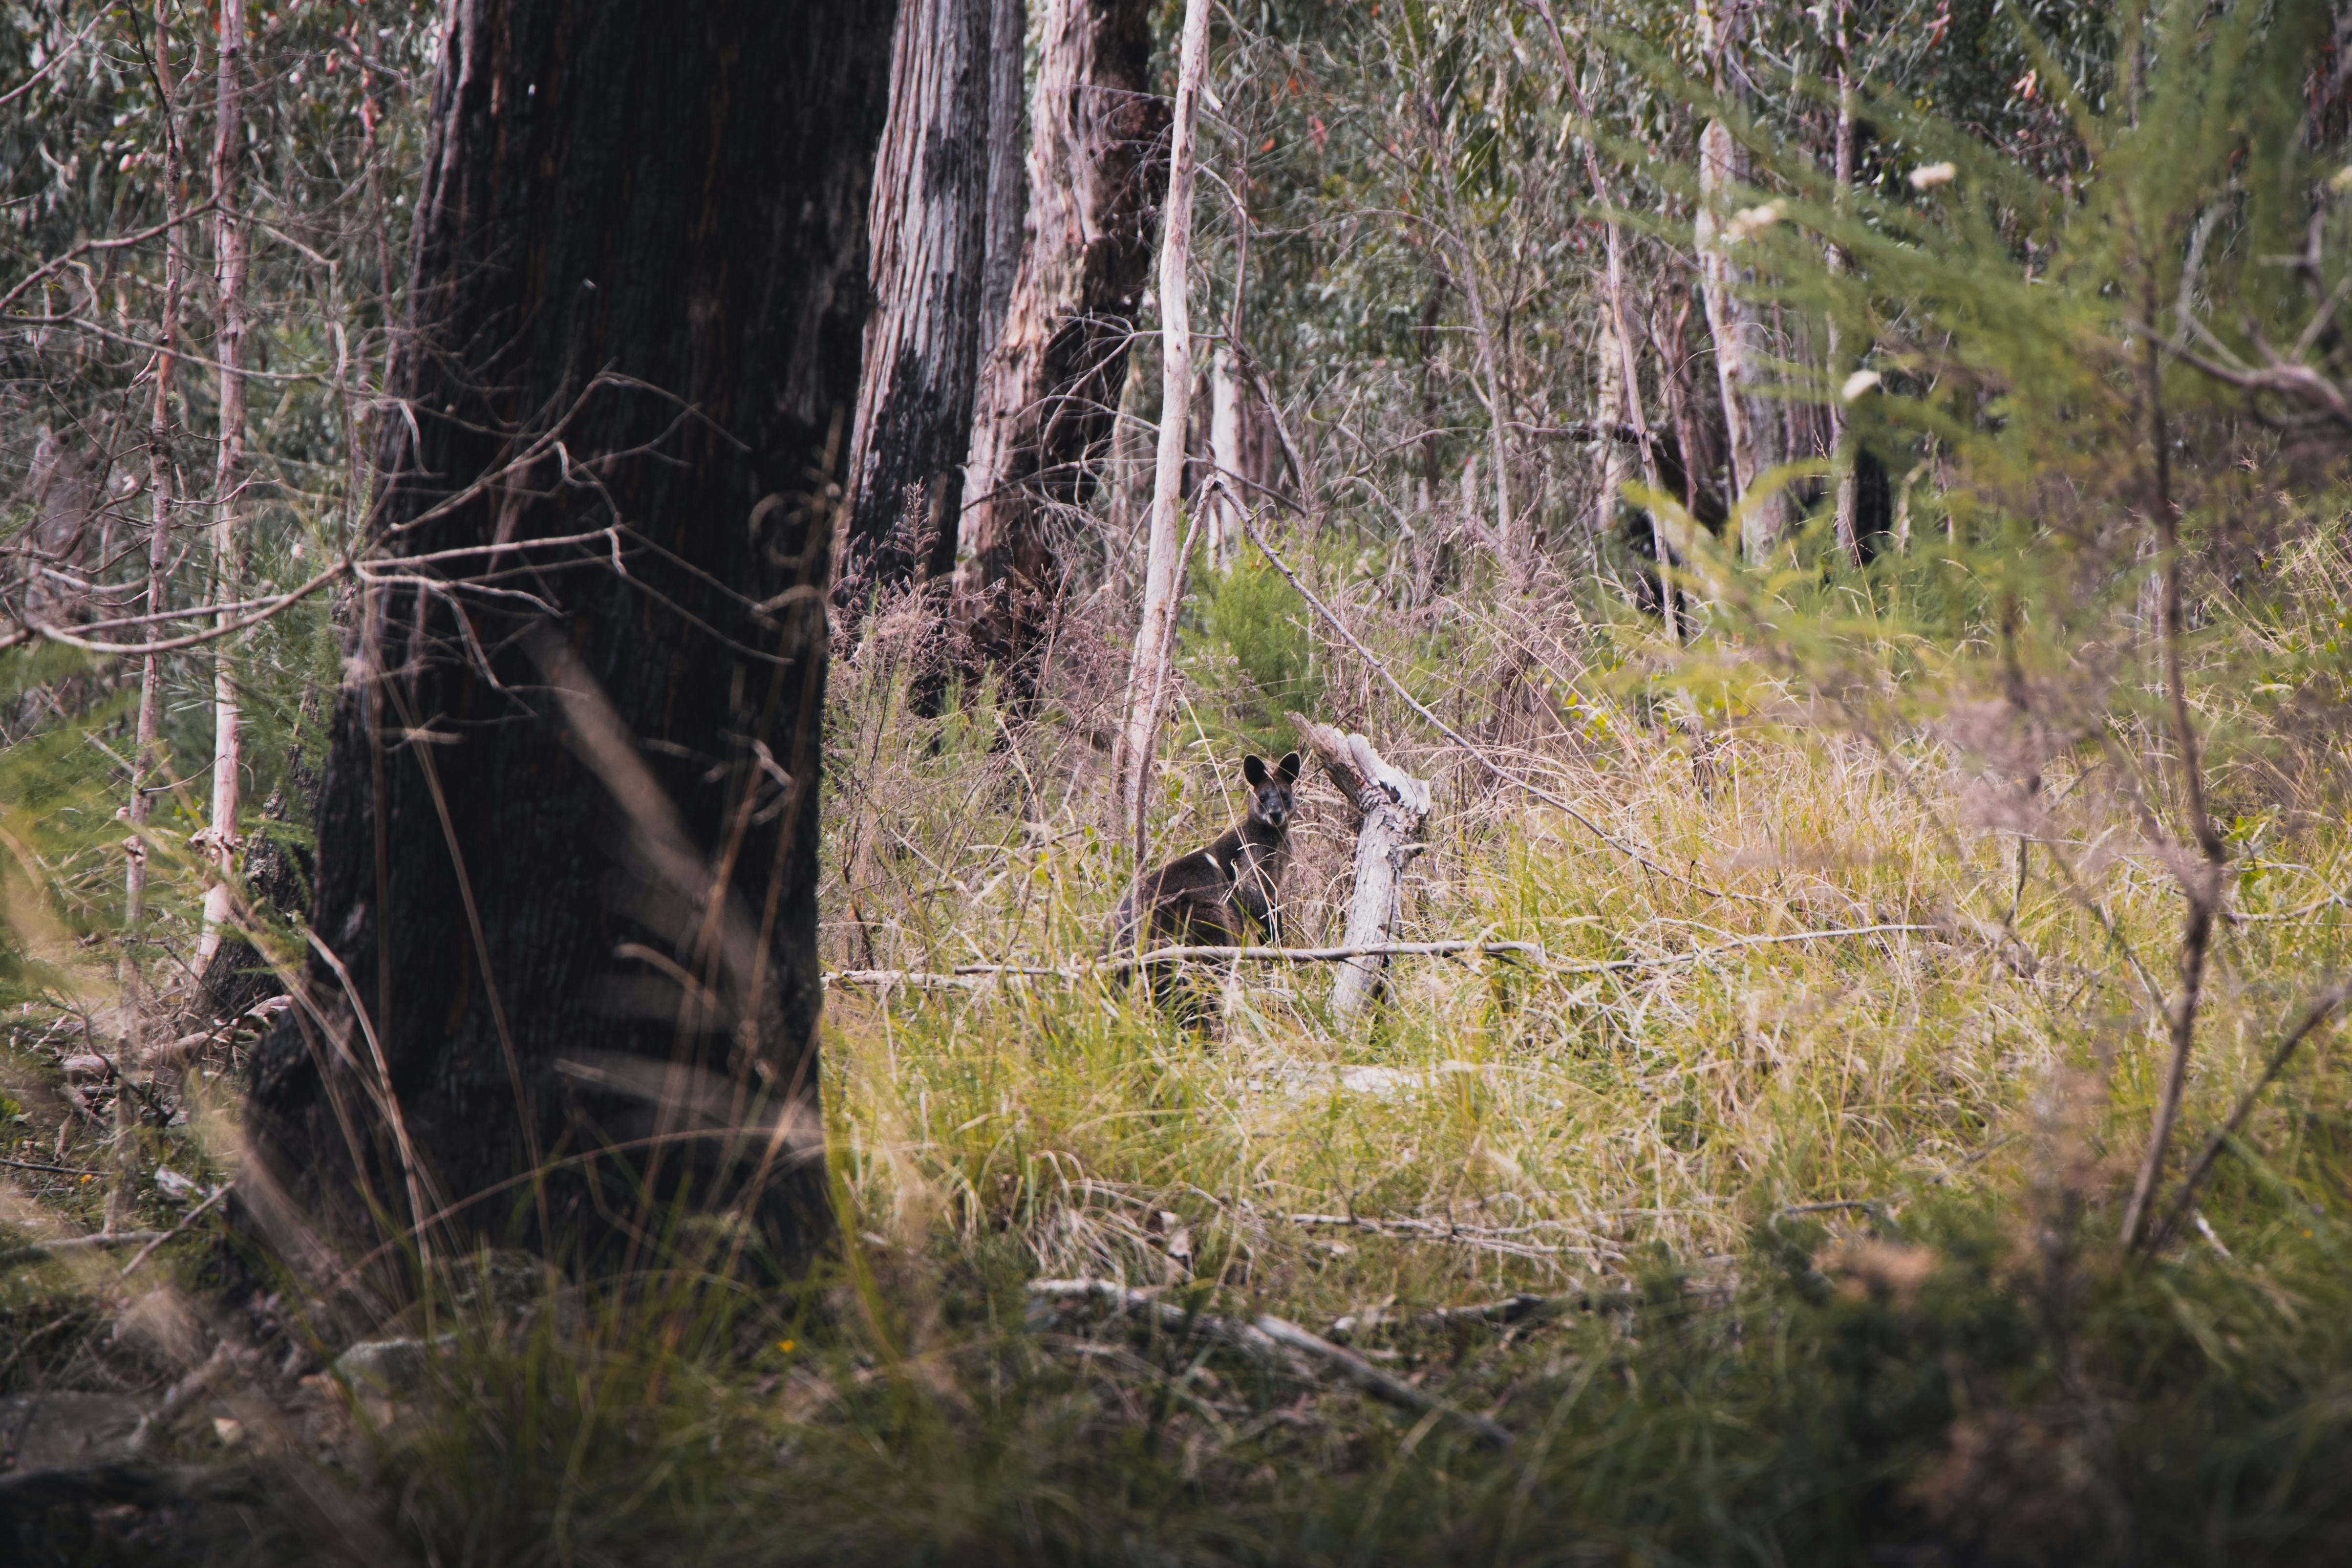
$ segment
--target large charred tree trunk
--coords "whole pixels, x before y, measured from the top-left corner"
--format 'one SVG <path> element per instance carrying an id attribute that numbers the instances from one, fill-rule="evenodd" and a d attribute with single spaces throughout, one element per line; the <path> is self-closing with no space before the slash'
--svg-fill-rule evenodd
<path id="1" fill-rule="evenodd" d="M 982 370 L 973 422 L 955 592 L 956 612 L 982 658 L 1005 666 L 1017 691 L 1032 678 L 1028 666 L 1060 584 L 1061 567 L 1047 522 L 1054 510 L 1078 504 L 1088 470 L 1109 440 L 1124 388 L 1129 339 L 1153 258 L 1153 217 L 1166 174 L 1164 138 L 1171 109 L 1150 92 L 1150 6 L 1141 0 L 1049 0 L 1031 110 L 1027 240 L 994 353 Z"/>
<path id="2" fill-rule="evenodd" d="M 845 546 L 851 576 L 843 587 L 859 590 L 943 574 L 952 570 L 982 329 L 991 179 L 992 26 L 996 0 L 905 0 L 898 18 L 891 66 L 889 109 L 875 173 L 870 220 L 873 312 L 868 321 L 851 453 L 851 515 Z"/>
<path id="3" fill-rule="evenodd" d="M 609 1264 L 660 1219 L 656 1199 L 733 1203 L 758 1179 L 757 1217 L 788 1261 L 824 1231 L 823 1173 L 805 1158 L 814 1123 L 816 789 L 831 505 L 859 365 L 866 196 L 885 100 L 890 11 L 849 0 L 712 0 L 677 8 L 596 0 L 455 0 L 442 47 L 416 228 L 413 322 L 404 340 L 376 525 L 382 560 L 362 601 L 320 809 L 317 938 L 300 1005 L 258 1053 L 247 1185 L 266 1221 L 289 1205 L 348 1237 L 377 1209 L 437 1248 L 445 1235 L 509 1237 Z"/>

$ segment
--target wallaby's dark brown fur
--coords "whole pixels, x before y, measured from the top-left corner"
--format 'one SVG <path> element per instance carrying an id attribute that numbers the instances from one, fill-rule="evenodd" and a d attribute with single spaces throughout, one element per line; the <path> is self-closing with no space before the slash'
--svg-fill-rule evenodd
<path id="1" fill-rule="evenodd" d="M 1257 755 L 1245 756 L 1242 770 L 1251 791 L 1246 813 L 1221 837 L 1137 879 L 1112 915 L 1107 947 L 1113 954 L 1138 945 L 1241 945 L 1244 938 L 1244 916 L 1262 929 L 1270 942 L 1282 940 L 1276 896 L 1289 857 L 1287 836 L 1301 758 L 1293 751 L 1271 768 Z"/>

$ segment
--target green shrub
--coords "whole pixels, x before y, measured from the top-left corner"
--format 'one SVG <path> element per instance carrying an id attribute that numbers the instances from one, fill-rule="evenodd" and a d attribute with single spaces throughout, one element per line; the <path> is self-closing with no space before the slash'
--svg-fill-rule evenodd
<path id="1" fill-rule="evenodd" d="M 1252 558 L 1222 571 L 1201 564 L 1194 570 L 1191 616 L 1181 633 L 1187 669 L 1196 684 L 1215 696 L 1214 711 L 1201 715 L 1217 740 L 1230 739 L 1272 753 L 1290 749 L 1286 710 L 1311 710 L 1323 689 L 1301 599 L 1286 581 L 1262 560 Z"/>

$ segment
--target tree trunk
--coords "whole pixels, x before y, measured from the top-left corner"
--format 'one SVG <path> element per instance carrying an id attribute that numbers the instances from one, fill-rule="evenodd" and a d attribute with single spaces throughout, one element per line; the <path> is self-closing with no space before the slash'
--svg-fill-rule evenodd
<path id="1" fill-rule="evenodd" d="M 177 129 L 169 46 L 169 0 L 156 0 L 155 65 L 164 121 L 163 195 L 166 219 L 173 224 L 164 237 L 164 289 L 154 363 L 148 456 L 151 514 L 144 613 L 154 617 L 164 610 L 167 597 L 173 479 L 171 458 L 171 399 L 176 367 L 177 331 L 184 275 L 185 237 L 176 226 L 180 213 Z M 142 655 L 130 797 L 126 813 L 131 840 L 127 847 L 125 932 L 135 942 L 142 923 L 147 871 L 142 828 L 152 814 L 148 781 L 159 762 L 162 708 L 162 655 L 152 652 Z M 135 955 L 125 964 L 128 974 L 139 973 Z"/>
<path id="2" fill-rule="evenodd" d="M 258 1052 L 248 1123 L 256 1149 L 240 1183 L 263 1219 L 305 1214 L 343 1235 L 368 1230 L 373 1203 L 421 1237 L 512 1237 L 614 1268 L 674 1198 L 749 1211 L 778 1257 L 794 1262 L 829 1228 L 817 1126 L 816 800 L 832 503 L 859 368 L 867 180 L 886 102 L 890 13 L 848 0 L 715 0 L 668 9 L 592 0 L 454 0 L 442 45 L 415 223 L 415 288 L 394 387 L 415 418 L 386 420 L 377 572 L 362 595 L 319 813 L 319 893 L 303 1005 Z"/>
<path id="3" fill-rule="evenodd" d="M 1586 173 L 1596 200 L 1609 212 L 1604 221 L 1607 325 L 1620 360 L 1616 370 L 1627 416 L 1633 431 L 1648 487 L 1654 494 L 1664 494 L 1656 446 L 1641 391 L 1638 357 L 1628 300 L 1622 223 L 1616 217 L 1612 190 L 1590 136 L 1580 138 Z M 1535 0 L 1536 7 L 1545 22 L 1561 67 L 1562 79 L 1574 99 L 1580 116 L 1590 121 L 1592 109 L 1549 0 Z M 1659 569 L 1661 607 L 1669 633 L 1680 640 L 1677 595 L 1668 571 L 1672 556 L 1663 519 L 1654 508 L 1651 510 L 1654 555 Z M 1675 367 L 1664 367 L 1670 382 Z"/>
<path id="4" fill-rule="evenodd" d="M 1162 394 L 1144 590 L 1124 701 L 1124 721 L 1113 773 L 1122 783 L 1120 798 L 1132 815 L 1139 866 L 1145 840 L 1145 807 L 1171 670 L 1176 614 L 1181 596 L 1190 532 L 1180 546 L 1179 527 L 1192 384 L 1189 276 L 1198 110 L 1205 76 L 1211 0 L 1187 0 L 1173 112 L 1169 184 L 1159 265 L 1159 291 L 1162 347 Z"/>
<path id="5" fill-rule="evenodd" d="M 1858 570 L 1862 564 L 1860 540 L 1860 471 L 1857 455 L 1853 448 L 1842 391 L 1828 406 L 1835 476 L 1834 530 L 1835 542 L 1849 566 Z M 1833 147 L 1834 211 L 1843 218 L 1850 209 L 1855 148 L 1855 94 L 1848 68 L 1848 0 L 1836 0 L 1834 44 L 1837 55 L 1838 109 Z M 1854 356 L 1843 341 L 1834 300 L 1827 323 L 1827 354 L 1830 383 L 1842 387 Z M 1827 258 L 1832 274 L 1843 275 L 1850 264 L 1844 247 L 1832 244 Z"/>
<path id="6" fill-rule="evenodd" d="M 1762 505 L 1748 505 L 1751 488 L 1778 459 L 1772 433 L 1780 421 L 1756 395 L 1768 350 L 1754 304 L 1740 293 L 1746 280 L 1724 232 L 1738 189 L 1752 183 L 1750 154 L 1720 118 L 1709 119 L 1699 138 L 1699 195 L 1695 234 L 1705 310 L 1712 336 L 1734 490 L 1732 499 L 1744 558 L 1754 563 L 1768 556 L 1786 529 L 1786 498 L 1778 496 Z M 1731 76 L 1721 68 L 1722 55 L 1735 46 L 1727 26 L 1714 20 L 1703 0 L 1699 9 L 1704 46 L 1717 62 L 1717 91 L 1723 92 Z"/>
<path id="7" fill-rule="evenodd" d="M 1251 470 L 1244 433 L 1247 412 L 1246 389 L 1236 375 L 1231 349 L 1221 345 L 1212 355 L 1211 381 L 1210 456 L 1216 480 L 1204 500 L 1207 549 L 1211 564 L 1222 572 L 1232 565 L 1241 539 L 1240 507 L 1247 502 L 1247 484 L 1257 478 Z"/>
<path id="8" fill-rule="evenodd" d="M 1621 358 L 1619 376 L 1627 412 L 1642 458 L 1646 486 L 1654 496 L 1665 493 L 1654 437 L 1641 392 L 1638 356 L 1632 333 L 1632 313 L 1627 300 L 1622 225 L 1612 219 L 1607 226 L 1605 280 L 1612 337 Z M 1654 505 L 1650 510 L 1653 555 L 1658 571 L 1660 610 L 1669 635 L 1679 642 L 1682 633 L 1679 589 L 1673 579 L 1672 568 L 1685 552 L 1676 548 L 1667 517 Z M 1596 167 L 1591 171 L 1604 201 L 1609 200 Z"/>
<path id="9" fill-rule="evenodd" d="M 245 384 L 241 366 L 245 333 L 246 237 L 238 205 L 237 178 L 242 147 L 242 68 L 246 41 L 243 0 L 223 0 L 218 16 L 216 132 L 212 171 L 216 218 L 217 329 L 213 347 L 218 367 L 218 446 L 213 499 L 214 590 L 216 603 L 227 606 L 238 598 L 241 565 L 238 529 L 244 462 Z M 211 815 L 204 837 L 215 874 L 205 896 L 194 970 L 202 975 L 222 944 L 233 901 L 239 805 L 241 717 L 230 638 L 224 637 L 215 646 L 215 745 L 211 770 Z M 222 627 L 234 623 L 236 612 L 224 608 L 216 618 Z"/>
<path id="10" fill-rule="evenodd" d="M 1484 398 L 1489 416 L 1489 440 L 1495 468 L 1496 541 L 1508 592 L 1523 595 L 1532 588 L 1536 563 L 1533 543 L 1527 522 L 1512 501 L 1506 427 L 1512 416 L 1498 367 L 1497 345 L 1477 276 L 1475 254 L 1465 241 L 1456 247 L 1461 268 L 1455 279 L 1468 308 L 1484 382 Z"/>
<path id="11" fill-rule="evenodd" d="M 867 321 L 851 450 L 850 522 L 837 546 L 856 592 L 946 574 L 952 569 L 977 369 L 976 355 L 982 321 L 991 175 L 992 0 L 905 0 L 895 26 L 888 116 L 876 163 L 869 224 L 874 309 Z"/>
<path id="12" fill-rule="evenodd" d="M 1126 375 L 1128 344 L 1150 266 L 1152 216 L 1165 167 L 1157 155 L 1169 108 L 1150 90 L 1150 6 L 1141 0 L 1048 0 L 1031 111 L 1026 242 L 994 354 L 982 371 L 966 475 L 954 613 L 982 658 L 1005 667 L 1018 696 L 1034 679 L 1031 662 L 1063 573 L 1049 525 L 1052 512 L 1082 500 L 1086 476 L 1110 437 Z"/>
<path id="13" fill-rule="evenodd" d="M 1376 946 L 1391 942 L 1400 910 L 1398 882 L 1406 865 L 1421 851 L 1420 834 L 1432 805 L 1429 785 L 1387 763 L 1362 734 L 1347 733 L 1292 712 L 1293 724 L 1359 817 L 1354 874 L 1341 946 Z M 1343 960 L 1335 977 L 1331 1006 L 1335 1016 L 1346 1022 L 1361 1016 L 1381 993 L 1387 959 L 1377 953 Z"/>
<path id="14" fill-rule="evenodd" d="M 1025 87 L 1027 0 L 992 0 L 989 58 L 986 213 L 980 331 L 975 367 L 988 366 L 995 353 L 1019 274 L 1028 198 L 1025 173 L 1028 121 Z"/>
<path id="15" fill-rule="evenodd" d="M 1742 272 L 1729 253 L 1722 233 L 1732 189 L 1748 182 L 1751 174 L 1748 153 L 1720 120 L 1710 120 L 1700 138 L 1700 195 L 1696 228 L 1703 300 L 1715 350 L 1715 358 L 1743 557 L 1754 563 L 1768 555 L 1782 531 L 1778 498 L 1770 505 L 1749 505 L 1750 489 L 1769 466 L 1769 415 L 1749 394 L 1765 352 L 1762 331 L 1751 302 L 1741 297 Z"/>
<path id="16" fill-rule="evenodd" d="M 1605 437 L 1594 445 L 1595 499 L 1588 527 L 1593 545 L 1593 560 L 1599 561 L 1600 541 L 1614 532 L 1620 507 L 1624 504 L 1623 488 L 1633 479 L 1634 457 L 1622 441 Z M 1594 351 L 1596 383 L 1594 421 L 1606 430 L 1629 424 L 1625 391 L 1625 362 L 1610 313 L 1602 313 Z"/>

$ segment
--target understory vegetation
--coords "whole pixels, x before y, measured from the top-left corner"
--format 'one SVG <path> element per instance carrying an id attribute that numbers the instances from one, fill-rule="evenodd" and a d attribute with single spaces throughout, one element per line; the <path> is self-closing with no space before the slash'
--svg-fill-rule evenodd
<path id="1" fill-rule="evenodd" d="M 236 1223 L 240 1092 L 309 937 L 300 810 L 322 744 L 336 616 L 331 595 L 238 645 L 260 759 L 228 985 L 187 972 L 207 873 L 192 659 L 148 854 L 146 923 L 126 921 L 126 663 L 30 636 L 0 650 L 0 1552 L 34 1562 L 2231 1564 L 2340 1562 L 2352 1550 L 2352 369 L 2337 326 L 2352 186 L 2317 86 L 2346 36 L 2327 6 L 2168 6 L 2091 41 L 2005 8 L 2013 119 L 1962 122 L 1931 90 L 1962 89 L 1889 52 L 1864 176 L 1834 190 L 1790 125 L 1837 100 L 1820 59 L 1762 50 L 1753 113 L 1676 49 L 1664 11 L 1597 20 L 1578 39 L 1635 106 L 1622 121 L 1579 111 L 1548 62 L 1569 59 L 1548 14 L 1370 16 L 1354 30 L 1267 14 L 1223 43 L 1238 148 L 1362 85 L 1332 62 L 1441 76 L 1492 121 L 1397 177 L 1413 190 L 1271 180 L 1283 212 L 1245 277 L 1246 221 L 1204 266 L 1234 342 L 1283 332 L 1280 433 L 1301 461 L 1270 470 L 1249 523 L 1264 542 L 1202 552 L 1146 804 L 1153 860 L 1209 842 L 1244 809 L 1245 755 L 1301 743 L 1292 713 L 1364 736 L 1433 787 L 1391 935 L 1483 951 L 1395 957 L 1361 1018 L 1335 1014 L 1330 964 L 1301 958 L 1198 966 L 1201 1007 L 1159 1006 L 1104 953 L 1108 915 L 1139 869 L 1127 818 L 1107 804 L 1140 549 L 1131 449 L 1109 458 L 1081 507 L 1088 540 L 1021 688 L 961 658 L 930 586 L 835 605 L 824 701 L 820 1060 L 837 1233 L 804 1279 L 737 1216 L 648 1204 L 630 1268 L 588 1282 L 516 1249 L 455 1250 L 388 1202 L 378 1253 L 321 1272 Z M 1753 146 L 1737 195 L 1745 294 L 1795 321 L 1769 398 L 1840 422 L 1740 495 L 1643 471 L 1596 401 L 1588 345 L 1605 309 L 1594 277 L 1604 222 L 1635 247 L 1664 318 L 1697 190 L 1681 132 L 1727 115 Z M 1419 202 L 1441 280 L 1506 286 L 1523 332 L 1515 368 L 1481 359 L 1484 324 L 1409 373 L 1418 306 L 1351 271 L 1387 240 L 1318 251 L 1327 231 Z M 1354 880 L 1355 816 L 1310 764 L 1291 837 L 1281 945 L 1339 942 Z M 128 1450 L 169 1500 L 8 1489 L 83 1455 L 107 1420 L 142 1421 Z M 274 566 L 357 543 L 341 489 L 279 489 Z M 1647 205 L 1565 194 L 1530 172 L 1546 144 L 1598 148 Z M 1522 557 L 1486 527 L 1497 465 L 1528 500 Z M 1839 537 L 1842 483 L 1883 482 L 1877 526 Z M 1663 425 L 1686 390 L 1661 354 L 1642 384 Z M 1542 445 L 1573 424 L 1611 424 L 1599 449 Z M 1550 247 L 1512 248 L 1514 225 L 1558 221 Z"/>

